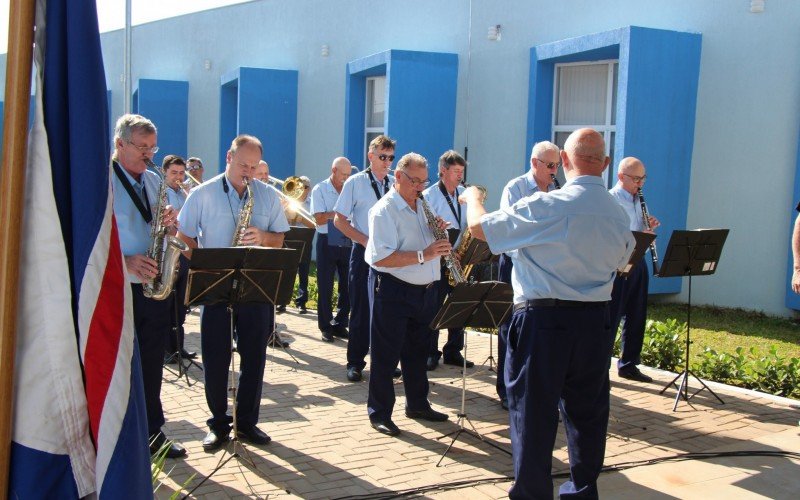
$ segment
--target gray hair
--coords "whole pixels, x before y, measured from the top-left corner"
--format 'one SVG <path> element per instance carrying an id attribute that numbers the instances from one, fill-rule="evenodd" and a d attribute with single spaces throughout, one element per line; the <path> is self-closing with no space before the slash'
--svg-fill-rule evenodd
<path id="1" fill-rule="evenodd" d="M 531 155 L 531 159 L 535 158 L 539 159 L 540 155 L 547 151 L 552 151 L 559 155 L 561 149 L 556 145 L 551 142 L 547 141 L 542 141 L 535 144 L 532 148 Z"/>
<path id="2" fill-rule="evenodd" d="M 153 122 L 143 116 L 136 114 L 124 114 L 117 120 L 115 128 L 114 140 L 121 139 L 124 141 L 130 141 L 132 137 L 133 132 L 141 131 L 147 134 L 154 134 L 158 132 Z"/>
<path id="3" fill-rule="evenodd" d="M 405 171 L 413 164 L 423 167 L 427 169 L 428 163 L 426 159 L 421 155 L 417 153 L 412 152 L 406 154 L 398 160 L 397 169 L 399 171 Z"/>

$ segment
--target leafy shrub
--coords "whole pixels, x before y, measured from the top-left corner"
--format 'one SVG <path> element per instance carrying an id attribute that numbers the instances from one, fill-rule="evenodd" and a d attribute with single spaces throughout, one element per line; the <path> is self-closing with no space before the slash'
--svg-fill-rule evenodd
<path id="1" fill-rule="evenodd" d="M 698 376 L 716 381 L 786 397 L 800 398 L 800 359 L 796 358 L 787 359 L 779 355 L 774 345 L 766 355 L 762 355 L 754 346 L 746 355 L 742 347 L 736 348 L 736 354 L 718 353 L 713 349 L 706 347 L 701 355 L 701 361 L 693 367 Z"/>
<path id="2" fill-rule="evenodd" d="M 675 371 L 684 365 L 684 343 L 682 339 L 683 335 L 686 330 L 686 324 L 670 318 L 665 322 L 648 320 L 645 327 L 644 340 L 641 356 L 641 360 L 643 364 L 665 370 Z"/>

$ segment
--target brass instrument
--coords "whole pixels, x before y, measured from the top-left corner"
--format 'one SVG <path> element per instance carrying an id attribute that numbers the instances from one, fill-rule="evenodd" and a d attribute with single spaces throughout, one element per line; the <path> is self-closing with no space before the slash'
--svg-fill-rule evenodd
<path id="1" fill-rule="evenodd" d="M 550 175 L 551 177 L 552 183 L 554 184 L 554 188 L 557 190 L 561 188 L 561 186 L 556 176 L 556 175 L 551 173 Z"/>
<path id="2" fill-rule="evenodd" d="M 231 246 L 234 247 L 242 246 L 242 239 L 246 230 L 250 225 L 254 203 L 253 192 L 248 178 L 244 178 L 243 181 L 245 187 L 247 200 L 246 198 L 245 204 L 239 214 L 234 232 Z"/>
<path id="3" fill-rule="evenodd" d="M 644 227 L 649 231 L 653 231 L 649 220 L 650 218 L 646 203 L 643 194 L 641 186 L 638 188 L 638 192 Z M 658 256 L 657 254 L 655 240 L 653 240 L 650 245 L 650 251 L 652 263 L 652 267 L 653 275 L 656 276 L 659 274 L 658 265 Z"/>
<path id="4" fill-rule="evenodd" d="M 303 195 L 304 189 L 304 185 L 299 176 L 291 176 L 283 180 L 270 176 L 269 180 L 281 186 L 279 193 L 287 202 L 290 209 L 297 213 L 307 227 L 316 228 L 317 224 L 313 215 L 303 208 L 299 199 Z"/>
<path id="5" fill-rule="evenodd" d="M 162 180 L 160 186 L 157 199 L 157 204 L 152 213 L 150 244 L 146 255 L 156 261 L 158 272 L 152 281 L 143 283 L 143 296 L 156 300 L 164 300 L 171 294 L 179 269 L 178 262 L 181 252 L 188 251 L 188 245 L 177 237 L 167 234 L 168 228 L 163 225 L 163 213 L 168 204 L 167 195 L 167 183 L 165 177 L 159 174 Z M 158 173 L 158 169 L 152 161 L 145 160 L 146 165 Z"/>
<path id="6" fill-rule="evenodd" d="M 471 232 L 468 225 L 462 232 L 458 246 L 454 249 L 453 253 L 458 262 L 460 263 L 466 252 L 472 239 Z M 485 201 L 487 194 L 487 190 L 484 186 L 476 185 L 474 186 L 481 192 L 481 202 Z M 469 276 L 473 268 L 473 264 L 468 265 L 463 267 L 463 275 L 465 279 Z M 451 273 L 448 279 L 451 286 L 454 286 L 456 283 Z"/>
<path id="7" fill-rule="evenodd" d="M 466 278 L 461 266 L 460 262 L 456 257 L 452 249 L 448 254 L 442 257 L 449 272 L 449 280 L 452 285 L 465 282 Z M 421 201 L 423 211 L 430 229 L 433 233 L 435 239 L 440 240 L 449 240 L 446 230 L 440 228 L 438 220 L 431 210 L 421 192 L 417 195 Z"/>
<path id="8" fill-rule="evenodd" d="M 185 173 L 187 180 L 184 181 L 181 186 L 187 195 L 192 188 L 201 184 L 201 182 L 199 181 L 186 170 Z"/>

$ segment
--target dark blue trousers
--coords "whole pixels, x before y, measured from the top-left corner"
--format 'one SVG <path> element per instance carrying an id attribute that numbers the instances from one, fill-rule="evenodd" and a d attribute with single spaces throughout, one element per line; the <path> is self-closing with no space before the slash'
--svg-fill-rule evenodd
<path id="1" fill-rule="evenodd" d="M 618 370 L 623 371 L 635 368 L 640 362 L 640 355 L 643 344 L 647 313 L 647 303 L 649 279 L 646 260 L 642 259 L 631 271 L 627 278 L 617 277 L 614 282 L 611 305 L 612 331 L 616 334 L 618 327 L 622 321 L 621 344 L 621 352 L 618 362 Z"/>
<path id="2" fill-rule="evenodd" d="M 560 497 L 598 498 L 596 481 L 603 463 L 609 410 L 609 387 L 608 366 L 611 344 L 610 316 L 607 303 L 597 303 L 583 307 L 545 307 L 520 310 L 513 315 L 509 329 L 505 372 L 510 411 L 510 432 L 516 481 L 508 494 L 512 499 L 552 499 L 553 489 L 551 473 L 553 448 L 556 436 L 560 408 L 566 430 L 571 474 L 571 479 L 560 487 Z"/>
<path id="3" fill-rule="evenodd" d="M 318 293 L 318 326 L 321 331 L 329 331 L 335 326 L 348 327 L 349 323 L 350 306 L 348 280 L 349 261 L 351 252 L 351 247 L 328 245 L 328 234 L 317 233 L 316 252 Z M 338 276 L 338 298 L 337 309 L 335 318 L 332 313 L 333 306 L 332 302 L 334 275 Z"/>
<path id="4" fill-rule="evenodd" d="M 238 335 L 237 348 L 240 358 L 237 397 L 237 418 L 239 427 L 248 428 L 257 425 L 261 400 L 268 334 L 271 332 L 274 319 L 274 309 L 273 305 L 253 304 L 243 304 L 234 307 L 235 329 Z M 216 432 L 227 435 L 233 418 L 227 415 L 229 373 L 231 361 L 230 317 L 225 305 L 204 306 L 201 321 L 201 342 L 204 371 L 206 400 L 212 415 L 207 422 L 210 428 Z"/>
<path id="5" fill-rule="evenodd" d="M 161 301 L 149 299 L 144 296 L 142 284 L 131 284 L 134 314 L 134 326 L 140 354 L 145 401 L 149 435 L 159 432 L 165 421 L 160 396 L 164 355 L 166 340 L 171 333 L 172 322 L 171 317 L 172 301 L 168 299 Z"/>
<path id="6" fill-rule="evenodd" d="M 496 391 L 501 400 L 507 398 L 504 376 L 508 334 L 508 329 L 511 322 L 511 316 L 509 316 L 504 323 L 499 326 L 498 333 L 498 361 L 496 385 Z M 505 283 L 511 283 L 511 275 L 513 267 L 511 258 L 505 254 L 501 254 L 499 258 L 498 271 L 498 280 Z"/>
<path id="7" fill-rule="evenodd" d="M 347 368 L 354 367 L 362 371 L 366 365 L 365 359 L 370 347 L 370 309 L 368 287 L 368 281 L 370 266 L 365 262 L 364 257 L 365 247 L 354 242 L 350 257 L 349 277 L 349 293 L 351 309 L 350 324 L 347 351 Z"/>
<path id="8" fill-rule="evenodd" d="M 170 322 L 174 328 L 177 321 L 177 329 L 171 328 L 166 341 L 166 353 L 171 354 L 176 353 L 178 349 L 184 347 L 184 330 L 183 326 L 188 309 L 184 304 L 186 289 L 188 281 L 188 275 L 189 261 L 182 254 L 179 259 L 179 270 L 177 278 L 173 288 L 175 294 L 167 299 L 171 303 Z"/>
<path id="9" fill-rule="evenodd" d="M 430 323 L 437 312 L 439 288 L 436 284 L 427 288 L 415 287 L 371 270 L 369 276 L 369 292 L 371 308 L 371 353 L 368 404 L 368 413 L 371 420 L 376 421 L 391 419 L 395 398 L 393 374 L 400 361 L 406 398 L 406 408 L 410 410 L 422 410 L 431 408 L 427 398 L 429 390 L 426 367 L 427 350 L 430 340 Z"/>
<path id="10" fill-rule="evenodd" d="M 438 360 L 443 354 L 446 359 L 460 353 L 464 345 L 464 328 L 450 328 L 448 331 L 448 339 L 443 347 L 442 351 L 438 351 L 439 335 L 439 330 L 431 330 L 431 338 L 429 352 L 429 357 L 434 357 Z M 448 281 L 447 277 L 443 275 L 442 279 L 438 282 L 440 302 L 437 307 L 437 312 L 443 303 L 447 295 L 452 289 Z"/>
<path id="11" fill-rule="evenodd" d="M 304 307 L 308 299 L 308 278 L 310 265 L 310 261 L 306 261 L 304 262 L 300 262 L 298 268 L 298 292 L 294 302 L 296 307 Z"/>

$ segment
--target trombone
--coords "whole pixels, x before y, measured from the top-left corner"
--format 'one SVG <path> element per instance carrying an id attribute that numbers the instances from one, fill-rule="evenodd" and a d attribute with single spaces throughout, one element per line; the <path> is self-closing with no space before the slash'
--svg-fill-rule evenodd
<path id="1" fill-rule="evenodd" d="M 187 178 L 181 185 L 182 188 L 187 196 L 192 188 L 201 184 L 201 182 L 191 175 L 188 170 L 185 170 L 185 175 Z"/>
<path id="2" fill-rule="evenodd" d="M 291 176 L 283 180 L 270 175 L 269 181 L 281 186 L 281 189 L 276 191 L 287 201 L 286 209 L 294 211 L 300 218 L 304 226 L 315 229 L 317 226 L 314 216 L 302 207 L 299 199 L 303 194 L 305 187 L 300 177 L 295 176 Z"/>

